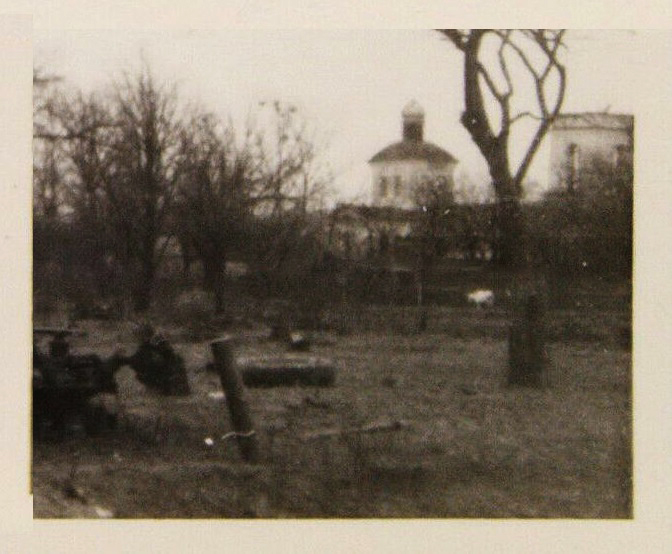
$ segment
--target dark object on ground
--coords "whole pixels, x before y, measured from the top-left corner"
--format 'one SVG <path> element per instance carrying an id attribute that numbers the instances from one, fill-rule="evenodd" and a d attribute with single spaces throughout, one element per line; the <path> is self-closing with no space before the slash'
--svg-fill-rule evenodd
<path id="1" fill-rule="evenodd" d="M 140 332 L 140 344 L 136 352 L 130 357 L 123 361 L 131 366 L 140 382 L 147 387 L 166 396 L 186 396 L 190 394 L 190 388 L 183 359 L 174 350 L 168 342 L 162 335 L 158 334 L 149 326 L 145 326 Z"/>
<path id="2" fill-rule="evenodd" d="M 545 342 L 544 317 L 542 303 L 540 297 L 535 294 L 530 294 L 525 301 L 522 315 L 511 327 L 509 337 L 509 367 L 508 384 L 532 387 L 541 387 L 547 360 Z"/>
<path id="3" fill-rule="evenodd" d="M 95 354 L 71 354 L 68 337 L 76 333 L 72 330 L 56 328 L 35 328 L 33 332 L 33 435 L 35 439 L 48 438 L 63 440 L 69 427 L 82 428 L 91 436 L 115 428 L 117 420 L 117 412 L 107 410 L 103 403 L 94 401 L 99 397 L 105 395 L 112 397 L 116 400 L 117 386 L 114 375 L 121 363 L 115 358 L 105 361 Z M 39 348 L 37 339 L 41 336 L 51 337 L 48 353 Z"/>
<path id="4" fill-rule="evenodd" d="M 223 389 L 225 394 L 232 424 L 242 457 L 247 462 L 255 463 L 259 461 L 259 446 L 250 415 L 243 385 L 237 367 L 234 351 L 233 341 L 231 337 L 224 337 L 211 343 L 213 353 Z"/>
<path id="5" fill-rule="evenodd" d="M 302 352 L 306 352 L 310 351 L 311 347 L 311 342 L 307 336 L 301 333 L 296 332 L 292 332 L 289 336 L 289 349 L 292 351 Z"/>
<path id="6" fill-rule="evenodd" d="M 399 380 L 397 377 L 390 376 L 386 377 L 382 380 L 382 385 L 389 388 L 394 388 L 399 384 Z"/>
<path id="7" fill-rule="evenodd" d="M 336 376 L 336 368 L 333 362 L 329 359 L 310 356 L 289 355 L 277 357 L 263 357 L 249 358 L 241 361 L 243 382 L 246 386 L 255 387 L 293 386 L 297 385 L 325 387 L 334 385 Z"/>

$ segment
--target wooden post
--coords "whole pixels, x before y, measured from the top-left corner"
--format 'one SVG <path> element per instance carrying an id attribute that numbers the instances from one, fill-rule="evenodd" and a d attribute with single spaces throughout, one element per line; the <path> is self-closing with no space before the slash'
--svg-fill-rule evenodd
<path id="1" fill-rule="evenodd" d="M 246 462 L 255 463 L 259 460 L 259 448 L 257 438 L 249 412 L 243 383 L 237 369 L 233 345 L 233 337 L 225 336 L 212 342 L 211 346 L 215 361 L 215 366 L 219 374 L 222 387 L 225 393 L 231 421 L 242 457 Z"/>
<path id="2" fill-rule="evenodd" d="M 546 365 L 546 356 L 543 307 L 540 297 L 536 294 L 531 294 L 525 300 L 522 316 L 510 329 L 509 342 L 509 369 L 508 384 L 513 385 L 518 385 L 534 387 L 538 387 L 543 384 Z"/>

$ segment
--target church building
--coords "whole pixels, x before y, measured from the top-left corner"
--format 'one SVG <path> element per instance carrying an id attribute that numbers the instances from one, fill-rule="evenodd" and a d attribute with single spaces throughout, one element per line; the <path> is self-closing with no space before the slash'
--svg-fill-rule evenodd
<path id="1" fill-rule="evenodd" d="M 403 108 L 401 140 L 393 143 L 382 149 L 369 160 L 372 182 L 371 204 L 367 205 L 339 204 L 332 213 L 330 240 L 332 249 L 352 259 L 371 257 L 372 253 L 390 253 L 389 246 L 409 238 L 418 215 L 418 205 L 416 201 L 415 192 L 418 186 L 427 183 L 452 191 L 454 183 L 454 171 L 458 162 L 450 153 L 436 145 L 424 140 L 424 129 L 425 111 L 416 101 L 412 100 Z"/>
<path id="2" fill-rule="evenodd" d="M 380 151 L 369 160 L 372 178 L 372 206 L 377 207 L 387 207 L 407 210 L 416 208 L 414 193 L 417 186 L 425 182 L 432 182 L 452 190 L 453 186 L 453 176 L 457 161 L 449 152 L 430 142 L 424 141 L 424 123 L 425 113 L 423 108 L 413 99 L 402 110 L 402 140 L 391 144 Z"/>

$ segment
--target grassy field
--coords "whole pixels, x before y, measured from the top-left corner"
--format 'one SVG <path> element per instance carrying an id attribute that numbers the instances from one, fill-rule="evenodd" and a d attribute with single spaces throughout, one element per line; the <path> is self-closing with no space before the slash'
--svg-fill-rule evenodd
<path id="1" fill-rule="evenodd" d="M 207 337 L 197 337 L 176 326 L 164 330 L 186 361 L 193 395 L 182 399 L 159 399 L 148 394 L 127 367 L 118 373 L 122 411 L 120 427 L 113 435 L 97 438 L 71 437 L 63 443 L 36 443 L 33 451 L 34 517 L 200 518 L 435 517 L 495 518 L 630 518 L 632 513 L 631 406 L 630 352 L 620 349 L 611 332 L 628 314 L 592 314 L 601 327 L 584 320 L 567 324 L 562 313 L 548 315 L 554 330 L 550 344 L 549 386 L 541 390 L 505 387 L 506 348 L 504 314 L 489 310 L 445 309 L 433 313 L 428 334 L 414 335 L 399 314 L 379 309 L 347 318 L 341 332 L 316 335 L 312 352 L 335 359 L 339 367 L 336 387 L 248 389 L 247 393 L 264 458 L 257 466 L 242 463 L 235 441 L 220 438 L 231 430 L 225 401 L 211 394 L 221 390 L 218 377 L 204 369 L 211 356 Z M 88 323 L 88 337 L 74 345 L 108 355 L 120 344 L 132 350 L 131 325 Z M 268 329 L 253 327 L 237 332 L 239 355 L 283 352 L 284 346 L 267 339 Z M 345 434 L 316 438 L 310 433 L 358 428 L 369 424 L 403 422 L 395 431 L 365 434 Z M 588 340 L 580 340 L 582 327 L 594 329 Z"/>

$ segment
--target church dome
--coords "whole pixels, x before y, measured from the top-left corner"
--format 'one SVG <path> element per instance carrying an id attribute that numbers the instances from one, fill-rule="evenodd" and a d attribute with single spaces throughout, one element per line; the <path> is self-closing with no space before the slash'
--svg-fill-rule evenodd
<path id="1" fill-rule="evenodd" d="M 416 100 L 410 100 L 402 110 L 402 141 L 391 144 L 380 151 L 370 159 L 368 163 L 386 162 L 406 160 L 421 160 L 433 164 L 457 163 L 457 159 L 440 147 L 430 142 L 424 141 L 423 135 L 424 119 L 425 111 Z"/>
<path id="2" fill-rule="evenodd" d="M 457 159 L 453 157 L 450 153 L 438 146 L 432 143 L 424 141 L 411 141 L 405 140 L 390 145 L 380 151 L 369 160 L 369 163 L 397 161 L 404 160 L 423 160 L 433 164 L 457 163 Z"/>

